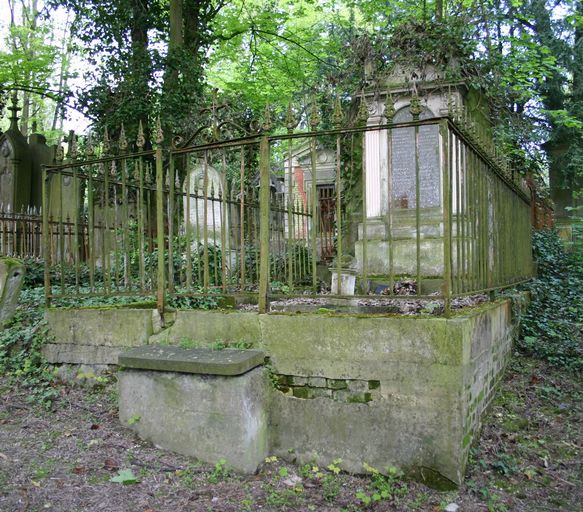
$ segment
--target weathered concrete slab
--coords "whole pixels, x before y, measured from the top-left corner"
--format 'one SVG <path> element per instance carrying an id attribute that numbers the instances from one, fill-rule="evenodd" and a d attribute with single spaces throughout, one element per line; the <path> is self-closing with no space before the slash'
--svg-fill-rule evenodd
<path id="1" fill-rule="evenodd" d="M 55 343 L 50 343 L 42 346 L 42 354 L 49 363 L 56 364 L 64 363 L 70 364 L 107 365 L 117 365 L 120 353 L 124 351 L 125 347 L 115 347 L 91 345 L 86 345 L 66 343 L 65 344 Z"/>
<path id="2" fill-rule="evenodd" d="M 131 347 L 145 345 L 153 333 L 153 309 L 138 309 L 120 308 L 118 309 L 78 309 L 73 311 L 65 309 L 49 309 L 44 316 L 48 323 L 49 331 L 58 344 L 67 344 L 90 345 L 113 347 Z M 83 361 L 89 364 L 92 361 Z"/>
<path id="3" fill-rule="evenodd" d="M 226 312 L 187 310 L 181 310 L 176 312 L 176 319 L 171 327 L 155 335 L 150 339 L 150 343 L 162 343 L 185 339 L 194 342 L 201 342 L 202 347 L 208 342 L 214 342 L 218 340 L 226 342 L 236 342 L 243 341 L 252 342 L 260 338 L 260 327 L 255 313 L 238 311 Z"/>
<path id="4" fill-rule="evenodd" d="M 264 352 L 256 350 L 244 350 L 230 349 L 216 350 L 205 348 L 184 349 L 174 346 L 149 345 L 151 346 L 139 347 L 123 353 L 119 357 L 119 364 L 124 367 L 129 368 L 199 374 L 231 376 L 240 375 L 264 363 L 265 357 Z"/>
<path id="5" fill-rule="evenodd" d="M 268 420 L 269 382 L 264 368 L 256 368 L 242 375 L 235 377 L 215 376 L 145 370 L 126 369 L 119 372 L 119 413 L 122 424 L 128 425 L 128 420 L 133 418 L 130 427 L 141 437 L 152 442 L 159 447 L 198 458 L 206 462 L 213 463 L 225 458 L 227 466 L 246 473 L 253 473 L 268 454 Z"/>
<path id="6" fill-rule="evenodd" d="M 12 318 L 16 310 L 24 278 L 25 271 L 25 267 L 23 263 L 16 259 L 10 258 L 0 258 L 0 326 Z"/>

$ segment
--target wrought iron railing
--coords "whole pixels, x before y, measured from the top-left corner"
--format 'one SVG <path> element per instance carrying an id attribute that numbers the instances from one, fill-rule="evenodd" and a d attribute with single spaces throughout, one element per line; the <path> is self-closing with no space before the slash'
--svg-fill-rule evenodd
<path id="1" fill-rule="evenodd" d="M 452 116 L 387 124 L 342 126 L 338 115 L 332 129 L 319 130 L 317 115 L 309 118 L 309 131 L 299 131 L 288 121 L 286 133 L 271 134 L 269 122 L 257 133 L 238 138 L 202 141 L 185 147 L 164 148 L 160 130 L 155 150 L 143 151 L 143 143 L 131 154 L 124 140 L 114 156 L 107 146 L 101 158 L 95 160 L 92 147 L 86 160 L 70 159 L 44 169 L 43 233 L 48 232 L 51 211 L 61 250 L 47 250 L 52 238 L 44 237 L 46 260 L 45 282 L 47 303 L 58 297 L 104 295 L 155 295 L 162 311 L 169 296 L 195 297 L 210 294 L 245 294 L 256 298 L 261 313 L 269 309 L 269 300 L 279 296 L 376 296 L 380 299 L 401 297 L 404 282 L 416 297 L 443 300 L 448 313 L 452 298 L 512 286 L 532 276 L 529 197 L 519 179 L 477 140 L 470 127 Z M 82 197 L 68 205 L 66 186 Z M 337 286 L 330 289 L 325 272 L 335 273 Z M 355 290 L 341 278 L 344 274 L 356 277 Z M 56 195 L 49 185 L 55 180 L 61 184 Z"/>

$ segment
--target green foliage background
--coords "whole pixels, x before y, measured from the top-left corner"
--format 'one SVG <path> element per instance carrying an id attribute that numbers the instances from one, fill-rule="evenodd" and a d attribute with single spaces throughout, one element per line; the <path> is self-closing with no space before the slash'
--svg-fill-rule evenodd
<path id="1" fill-rule="evenodd" d="M 519 342 L 519 348 L 528 353 L 546 360 L 552 364 L 578 370 L 583 370 L 583 250 L 565 251 L 564 245 L 555 231 L 546 230 L 533 233 L 534 253 L 538 266 L 538 277 L 528 286 L 531 296 L 531 302 L 525 316 L 522 320 L 522 336 Z"/>

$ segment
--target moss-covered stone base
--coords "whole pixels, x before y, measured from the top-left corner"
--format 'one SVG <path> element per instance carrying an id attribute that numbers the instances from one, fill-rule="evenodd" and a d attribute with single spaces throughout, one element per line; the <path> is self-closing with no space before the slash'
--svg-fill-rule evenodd
<path id="1" fill-rule="evenodd" d="M 270 362 L 270 400 L 265 402 L 269 419 L 268 438 L 269 451 L 284 458 L 293 452 L 296 459 L 326 464 L 340 457 L 348 470 L 359 472 L 365 462 L 380 469 L 392 465 L 421 474 L 440 475 L 441 480 L 459 484 L 462 480 L 471 442 L 479 430 L 482 415 L 490 400 L 507 361 L 517 323 L 510 299 L 479 306 L 450 318 L 388 315 L 381 316 L 320 313 L 306 314 L 203 311 L 177 311 L 172 325 L 154 335 L 150 322 L 134 311 L 122 310 L 100 311 L 96 317 L 85 316 L 81 322 L 78 311 L 67 310 L 49 314 L 49 325 L 57 324 L 68 348 L 91 340 L 93 352 L 86 353 L 90 359 L 97 349 L 118 350 L 121 345 L 155 343 L 194 347 L 247 346 L 264 351 Z M 105 334 L 93 334 L 103 326 L 107 327 Z M 52 360 L 58 362 L 58 353 Z"/>

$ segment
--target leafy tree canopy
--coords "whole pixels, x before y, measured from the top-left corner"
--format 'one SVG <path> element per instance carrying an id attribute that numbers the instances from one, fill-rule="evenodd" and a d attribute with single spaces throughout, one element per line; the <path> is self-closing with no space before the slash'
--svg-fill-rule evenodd
<path id="1" fill-rule="evenodd" d="M 73 14 L 78 53 L 89 63 L 83 88 L 75 92 L 78 107 L 99 121 L 98 126 L 117 130 L 123 121 L 130 136 L 135 135 L 139 120 L 146 127 L 159 114 L 167 131 L 188 137 L 200 121 L 200 106 L 208 101 L 209 90 L 216 88 L 242 110 L 258 113 L 267 102 L 282 112 L 290 99 L 297 101 L 315 93 L 325 100 L 340 92 L 347 101 L 364 85 L 365 77 L 381 77 L 397 62 L 447 64 L 455 60 L 470 84 L 487 92 L 497 127 L 497 142 L 508 151 L 519 169 L 540 168 L 545 159 L 539 145 L 547 140 L 551 147 L 566 143 L 568 150 L 564 169 L 565 181 L 575 183 L 583 165 L 583 1 L 577 0 L 428 0 L 422 2 L 367 0 L 169 0 L 51 0 L 49 7 L 63 7 Z M 43 87 L 43 69 L 50 68 L 51 51 L 39 49 L 34 63 L 36 86 Z M 20 72 L 16 63 L 26 60 L 16 47 L 5 55 L 0 66 L 0 74 Z M 42 42 L 47 34 L 35 29 L 33 36 Z"/>

